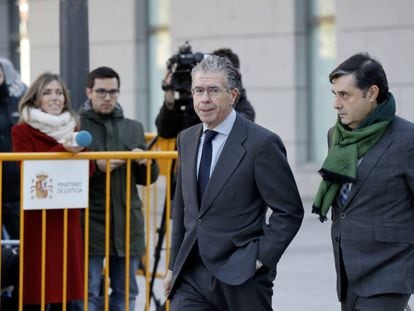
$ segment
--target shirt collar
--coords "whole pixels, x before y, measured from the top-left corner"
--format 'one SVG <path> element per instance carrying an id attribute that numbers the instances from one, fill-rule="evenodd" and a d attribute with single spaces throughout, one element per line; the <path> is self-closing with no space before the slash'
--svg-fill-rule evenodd
<path id="1" fill-rule="evenodd" d="M 231 112 L 224 121 L 214 128 L 209 130 L 213 130 L 219 133 L 223 134 L 227 136 L 230 132 L 233 126 L 236 119 L 236 115 L 237 115 L 234 109 L 233 108 Z M 203 122 L 203 134 L 207 128 L 205 124 Z"/>

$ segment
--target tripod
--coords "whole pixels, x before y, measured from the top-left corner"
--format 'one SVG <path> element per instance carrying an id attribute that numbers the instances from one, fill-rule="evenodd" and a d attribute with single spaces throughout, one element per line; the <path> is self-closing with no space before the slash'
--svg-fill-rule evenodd
<path id="1" fill-rule="evenodd" d="M 161 220 L 159 227 L 157 230 L 158 238 L 157 243 L 154 250 L 154 260 L 150 284 L 150 288 L 149 293 L 150 301 L 151 303 L 151 297 L 154 302 L 157 311 L 166 311 L 165 305 L 165 301 L 162 303 L 161 299 L 156 297 L 153 291 L 155 280 L 159 262 L 161 258 L 161 253 L 165 235 L 166 227 L 166 218 L 167 202 L 170 198 L 169 199 L 166 194 L 165 198 Z M 175 187 L 175 179 L 174 174 L 175 160 L 173 160 L 170 169 L 171 182 L 170 186 L 170 193 L 173 195 Z M 155 136 L 153 140 L 149 143 L 148 149 L 150 149 L 154 146 L 158 139 L 158 136 Z"/>

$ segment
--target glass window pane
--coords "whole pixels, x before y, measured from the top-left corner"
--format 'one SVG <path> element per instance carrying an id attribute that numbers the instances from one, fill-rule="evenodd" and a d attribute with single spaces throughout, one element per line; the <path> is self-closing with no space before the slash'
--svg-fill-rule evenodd
<path id="1" fill-rule="evenodd" d="M 169 24 L 170 4 L 170 0 L 153 0 L 148 1 L 149 9 L 149 52 L 148 58 L 149 82 L 149 97 L 150 123 L 146 130 L 155 131 L 155 127 L 154 123 L 160 107 L 163 102 L 163 92 L 161 88 L 161 82 L 164 77 L 166 69 L 166 61 L 171 56 Z"/>
<path id="2" fill-rule="evenodd" d="M 332 105 L 333 98 L 331 92 L 331 86 L 328 77 L 329 73 L 333 70 L 336 64 L 336 58 L 337 54 L 336 47 L 336 29 L 334 11 L 334 0 L 312 0 L 311 21 L 310 52 L 310 87 L 311 113 L 310 118 L 311 126 L 310 149 L 309 151 L 310 161 L 316 161 L 321 162 L 325 158 L 327 150 L 327 131 L 336 122 L 336 114 Z"/>

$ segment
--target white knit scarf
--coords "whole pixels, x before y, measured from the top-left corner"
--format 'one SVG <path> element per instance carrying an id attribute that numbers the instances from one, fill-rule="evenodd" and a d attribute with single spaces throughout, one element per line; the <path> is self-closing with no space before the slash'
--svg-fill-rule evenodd
<path id="1" fill-rule="evenodd" d="M 76 125 L 75 119 L 70 112 L 66 111 L 59 115 L 54 115 L 44 112 L 39 109 L 34 108 L 30 107 L 25 107 L 22 111 L 22 119 L 32 127 L 37 129 L 48 136 L 54 138 L 57 142 L 62 143 L 71 137 L 74 132 Z"/>

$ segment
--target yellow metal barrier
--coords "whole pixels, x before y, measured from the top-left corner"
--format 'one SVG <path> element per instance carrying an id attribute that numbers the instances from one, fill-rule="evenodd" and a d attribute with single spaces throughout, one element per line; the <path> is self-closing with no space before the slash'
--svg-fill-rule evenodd
<path id="1" fill-rule="evenodd" d="M 146 132 L 145 137 L 147 143 L 152 144 L 151 151 L 174 151 L 176 148 L 176 139 L 174 138 L 163 138 L 158 136 L 153 133 L 147 133 Z M 159 158 L 158 163 L 160 170 L 160 175 L 167 176 L 168 171 L 171 171 L 171 163 L 167 160 L 169 159 L 160 159 Z"/>
<path id="2" fill-rule="evenodd" d="M 23 162 L 27 160 L 74 160 L 83 159 L 92 160 L 103 159 L 107 160 L 106 185 L 106 222 L 105 235 L 106 239 L 105 252 L 105 267 L 104 271 L 105 287 L 104 296 L 105 310 L 109 310 L 109 248 L 110 226 L 110 178 L 109 159 L 125 159 L 127 171 L 126 182 L 126 206 L 126 276 L 125 285 L 126 289 L 126 310 L 129 310 L 129 287 L 130 221 L 130 195 L 131 161 L 138 159 L 152 159 L 164 162 L 165 167 L 172 167 L 173 160 L 177 158 L 177 151 L 146 151 L 141 153 L 131 152 L 84 152 L 76 154 L 61 152 L 48 153 L 44 152 L 28 153 L 0 153 L 0 185 L 2 181 L 2 161 L 14 161 Z M 150 166 L 147 166 L 147 179 L 144 194 L 145 229 L 146 235 L 145 273 L 146 285 L 145 297 L 146 296 L 145 310 L 149 310 L 150 299 L 149 282 L 151 275 L 149 270 L 150 264 L 150 256 L 151 206 Z M 168 264 L 170 245 L 170 225 L 171 169 L 164 169 L 162 173 L 165 177 L 166 207 L 166 255 L 165 270 Z M 19 311 L 23 310 L 23 288 L 24 276 L 23 265 L 24 243 L 24 211 L 21 203 L 20 212 L 19 289 Z M 88 260 L 89 240 L 89 209 L 85 208 L 84 257 L 85 268 L 84 275 L 84 310 L 88 310 L 88 274 L 89 264 Z M 46 226 L 46 210 L 42 210 L 42 258 L 41 273 L 42 277 L 41 286 L 41 309 L 45 310 L 45 274 L 47 268 L 45 264 Z M 66 310 L 66 295 L 67 241 L 68 210 L 64 208 L 63 265 L 63 310 Z M 0 199 L 0 225 L 2 223 L 2 204 Z M 22 183 L 24 179 L 24 170 L 22 165 L 21 170 Z M 0 247 L 0 262 L 1 264 L 2 253 Z M 21 199 L 24 190 L 22 185 L 21 190 Z M 152 209 L 158 208 L 153 203 Z M 0 198 L 2 195 L 0 186 Z M 0 241 L 2 237 L 0 229 Z M 170 139 L 170 149 L 172 142 Z M 0 273 L 0 282 L 2 277 Z"/>

